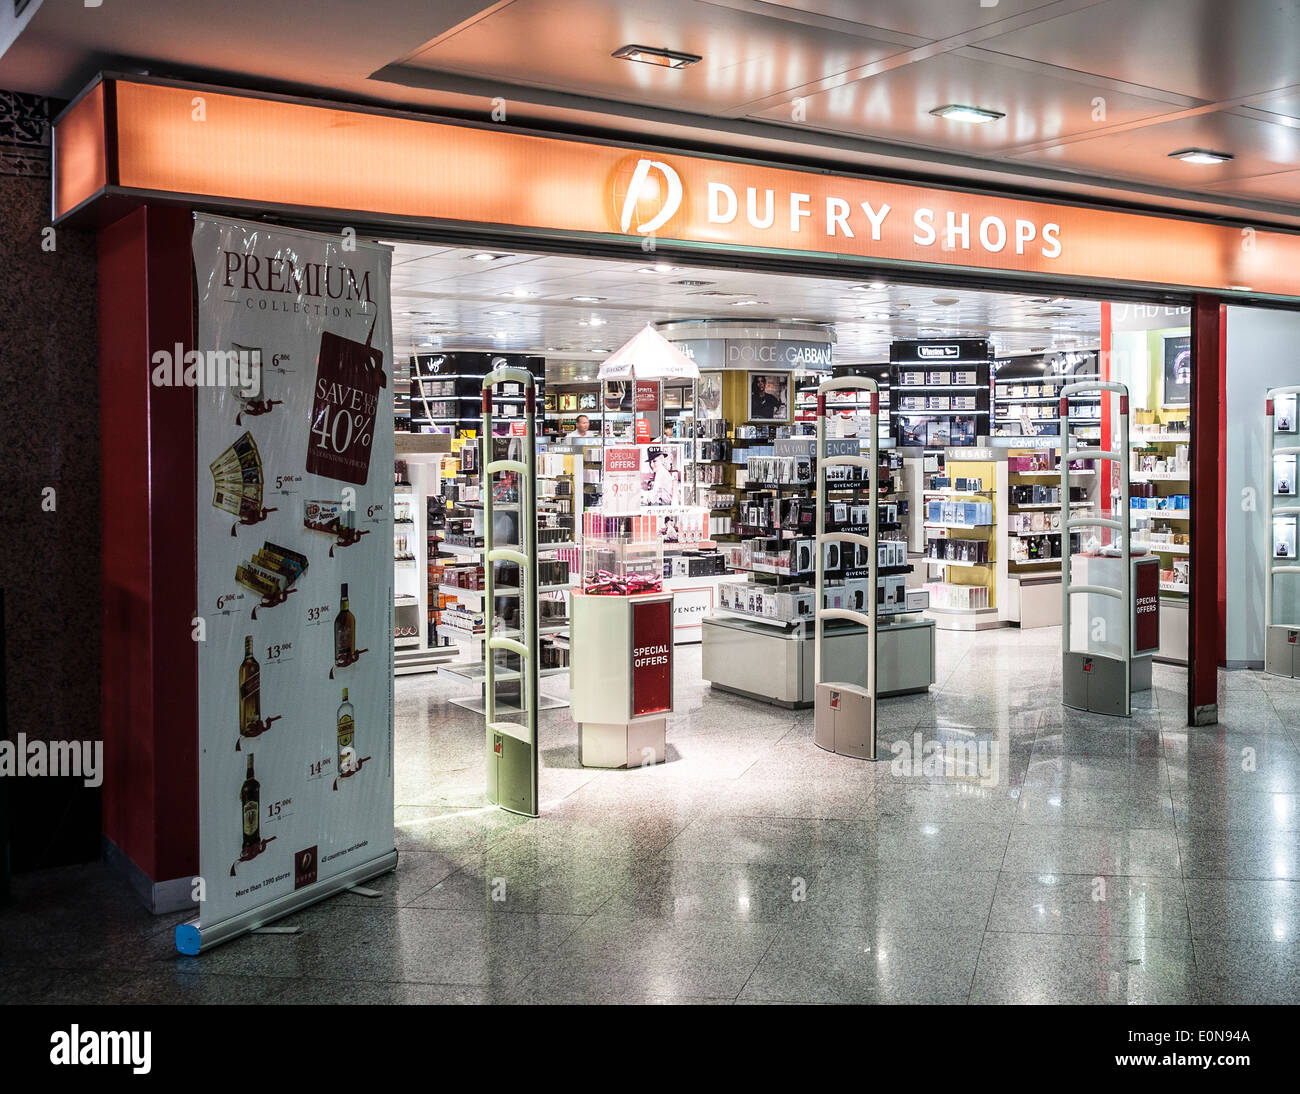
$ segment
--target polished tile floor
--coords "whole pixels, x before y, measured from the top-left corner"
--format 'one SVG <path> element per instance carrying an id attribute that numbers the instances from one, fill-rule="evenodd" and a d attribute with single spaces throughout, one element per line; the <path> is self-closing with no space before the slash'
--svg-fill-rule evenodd
<path id="1" fill-rule="evenodd" d="M 147 917 L 121 883 L 95 865 L 17 878 L 15 901 L 0 913 L 0 1000 L 73 1002 L 575 1002 L 1300 1003 L 1300 684 L 1246 672 L 1220 674 L 1221 725 L 1196 731 L 1185 727 L 1185 672 L 1161 665 L 1130 721 L 1078 714 L 1060 707 L 1058 632 L 1005 630 L 975 635 L 940 634 L 938 681 L 930 694 L 881 703 L 882 737 L 894 760 L 870 764 L 828 755 L 812 745 L 811 712 L 791 712 L 711 691 L 699 681 L 699 648 L 679 648 L 677 710 L 669 725 L 669 762 L 633 772 L 582 770 L 567 710 L 545 713 L 542 732 L 542 818 L 530 821 L 488 808 L 482 794 L 482 719 L 446 701 L 464 688 L 445 676 L 402 677 L 398 682 L 397 872 L 374 882 L 378 899 L 345 893 L 292 918 L 300 934 L 247 936 L 193 960 L 173 953 L 170 918 Z"/>

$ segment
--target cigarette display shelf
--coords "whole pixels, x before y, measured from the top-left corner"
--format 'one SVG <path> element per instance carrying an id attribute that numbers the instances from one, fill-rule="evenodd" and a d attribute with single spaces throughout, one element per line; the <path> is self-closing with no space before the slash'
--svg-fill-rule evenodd
<path id="1" fill-rule="evenodd" d="M 1130 508 L 1133 549 L 1144 549 L 1160 558 L 1160 611 L 1161 647 L 1156 659 L 1177 664 L 1186 664 L 1186 612 L 1189 601 L 1192 556 L 1189 542 L 1177 542 L 1170 536 L 1190 537 L 1191 508 L 1183 506 L 1169 509 Z M 1161 408 L 1137 413 L 1153 420 L 1135 426 L 1129 437 L 1130 461 L 1129 482 L 1145 484 L 1159 498 L 1190 495 L 1190 454 L 1191 434 L 1188 408 Z M 1154 528 L 1165 538 L 1152 542 L 1147 529 Z M 1161 522 L 1171 522 L 1160 528 Z"/>
<path id="2" fill-rule="evenodd" d="M 1060 435 L 1059 392 L 1067 384 L 1098 377 L 1099 353 L 1094 350 L 1077 350 L 1023 355 L 997 359 L 992 368 L 993 403 L 993 436 L 1006 438 L 1056 436 Z M 1071 422 L 1075 429 L 1075 436 L 1100 434 L 1098 429 L 1079 430 L 1080 425 L 1100 427 L 1101 400 L 1095 393 L 1071 397 Z M 1096 408 L 1092 414 L 1084 413 L 1088 407 Z"/>
<path id="3" fill-rule="evenodd" d="M 440 494 L 442 465 L 447 456 L 447 438 L 406 433 L 395 436 L 397 466 L 393 493 L 394 509 L 409 513 L 409 519 L 394 520 L 394 550 L 404 541 L 404 556 L 394 558 L 392 620 L 395 675 L 408 675 L 433 671 L 453 657 L 455 651 L 439 645 L 430 619 L 437 609 L 427 578 L 430 552 L 436 552 L 438 534 L 431 521 L 428 499 Z"/>

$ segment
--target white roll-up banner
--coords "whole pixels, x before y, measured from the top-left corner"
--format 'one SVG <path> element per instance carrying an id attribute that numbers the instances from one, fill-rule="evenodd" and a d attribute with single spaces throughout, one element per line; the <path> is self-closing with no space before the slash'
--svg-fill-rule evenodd
<path id="1" fill-rule="evenodd" d="M 201 894 L 197 921 L 177 929 L 178 948 L 196 953 L 205 937 L 232 934 L 221 925 L 256 924 L 258 908 L 300 906 L 356 877 L 365 865 L 394 855 L 392 530 L 393 410 L 389 248 L 348 238 L 199 215 L 192 240 L 198 309 L 197 344 L 184 363 L 196 388 L 199 792 Z"/>

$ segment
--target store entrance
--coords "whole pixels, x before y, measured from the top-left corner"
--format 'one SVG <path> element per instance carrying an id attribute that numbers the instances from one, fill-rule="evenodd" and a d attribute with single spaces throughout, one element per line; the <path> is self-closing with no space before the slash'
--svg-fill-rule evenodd
<path id="1" fill-rule="evenodd" d="M 641 554 L 672 601 L 673 693 L 666 752 L 646 766 L 685 772 L 710 755 L 716 771 L 765 761 L 744 729 L 734 756 L 699 730 L 721 716 L 741 727 L 782 726 L 812 735 L 812 496 L 809 438 L 815 431 L 817 385 L 833 375 L 867 375 L 880 391 L 877 612 L 883 758 L 897 757 L 908 725 L 986 735 L 1003 753 L 1001 776 L 1013 778 L 1019 720 L 1042 724 L 1061 701 L 1062 558 L 1104 554 L 1112 535 L 1067 524 L 1086 512 L 1112 512 L 1120 487 L 1110 464 L 1080 455 L 1061 473 L 1062 391 L 1090 380 L 1123 383 L 1128 397 L 1088 391 L 1068 398 L 1074 448 L 1112 450 L 1120 441 L 1119 416 L 1127 417 L 1128 524 L 1132 551 L 1157 559 L 1159 643 L 1138 676 L 1152 685 L 1132 700 L 1139 721 L 1161 707 L 1185 711 L 1191 548 L 1191 336 L 1189 308 L 678 265 L 401 243 L 395 244 L 393 287 L 398 499 L 404 520 L 395 531 L 395 643 L 399 644 L 398 736 L 421 761 L 408 773 L 410 793 L 465 805 L 480 802 L 485 616 L 509 628 L 522 610 L 516 598 L 483 603 L 482 496 L 509 499 L 481 476 L 481 377 L 502 363 L 530 370 L 540 391 L 536 408 L 540 671 L 543 700 L 542 803 L 554 802 L 600 767 L 583 762 L 571 697 L 583 691 L 581 641 L 604 645 L 599 631 L 574 632 L 573 602 L 596 577 L 584 540 L 624 521 L 654 548 Z M 698 378 L 660 381 L 652 390 L 601 381 L 600 364 L 648 325 L 698 367 Z M 866 560 L 847 550 L 825 561 L 833 604 L 867 606 Z M 866 403 L 848 392 L 826 407 L 828 436 L 858 452 L 868 445 Z M 860 629 L 843 624 L 827 636 L 827 652 L 846 679 L 863 660 Z M 496 403 L 500 455 L 521 442 L 523 393 L 503 392 Z M 498 653 L 498 711 L 519 702 L 518 665 Z M 635 447 L 656 465 L 611 472 L 610 453 Z M 653 477 L 667 493 L 611 505 L 627 482 L 649 489 Z M 854 496 L 827 498 L 837 526 L 853 527 Z M 1077 648 L 1093 639 L 1091 614 L 1076 610 Z M 428 748 L 429 729 L 457 760 L 441 763 Z"/>

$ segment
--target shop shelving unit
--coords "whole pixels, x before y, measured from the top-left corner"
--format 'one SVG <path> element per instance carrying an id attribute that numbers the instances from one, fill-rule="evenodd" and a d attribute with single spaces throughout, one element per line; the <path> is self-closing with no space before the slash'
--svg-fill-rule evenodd
<path id="1" fill-rule="evenodd" d="M 1185 665 L 1187 658 L 1187 616 L 1192 560 L 1190 528 L 1191 510 L 1185 504 L 1175 508 L 1159 509 L 1132 509 L 1130 516 L 1135 544 L 1160 557 L 1161 626 L 1162 642 L 1159 660 Z M 1172 419 L 1165 409 L 1162 421 L 1149 423 L 1134 430 L 1129 437 L 1130 455 L 1129 470 L 1130 482 L 1149 488 L 1157 499 L 1190 498 L 1190 431 L 1185 420 Z M 1160 470 L 1148 470 L 1143 465 L 1153 463 Z"/>
<path id="2" fill-rule="evenodd" d="M 1300 506 L 1297 502 L 1297 470 L 1300 463 L 1300 428 L 1297 424 L 1297 405 L 1300 401 L 1300 385 L 1270 389 L 1266 402 L 1266 440 L 1268 455 L 1266 473 L 1271 481 L 1265 492 L 1268 498 L 1267 525 L 1269 538 L 1265 577 L 1265 670 L 1271 674 L 1293 678 L 1300 675 L 1300 564 L 1297 555 L 1300 546 Z M 1290 595 L 1284 599 L 1278 597 L 1279 579 L 1283 579 Z"/>
<path id="3" fill-rule="evenodd" d="M 394 673 L 404 675 L 431 671 L 455 658 L 455 651 L 432 641 L 429 624 L 430 594 L 428 579 L 430 542 L 436 543 L 436 536 L 429 535 L 427 499 L 440 493 L 440 466 L 448 447 L 447 437 L 438 435 L 426 436 L 400 433 L 395 435 L 395 456 L 407 468 L 407 481 L 394 484 L 394 598 L 393 611 Z M 398 545 L 404 541 L 408 557 L 398 558 Z M 405 520 L 396 519 L 398 512 L 405 514 Z"/>
<path id="4" fill-rule="evenodd" d="M 1094 351 L 1072 351 L 998 359 L 993 366 L 993 437 L 1004 438 L 1060 437 L 1061 429 L 1060 398 L 1062 389 L 1068 384 L 1081 382 L 1098 377 L 1098 354 Z M 1100 438 L 1100 398 L 1097 394 L 1082 392 L 1070 398 L 1070 420 L 1077 439 L 1094 440 Z"/>

